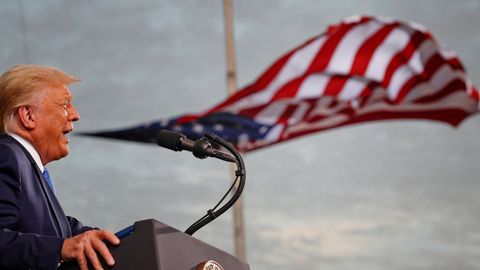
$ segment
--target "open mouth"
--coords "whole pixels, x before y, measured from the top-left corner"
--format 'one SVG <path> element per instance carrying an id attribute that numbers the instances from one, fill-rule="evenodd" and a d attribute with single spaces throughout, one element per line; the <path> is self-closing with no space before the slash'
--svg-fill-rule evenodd
<path id="1" fill-rule="evenodd" d="M 68 134 L 74 130 L 65 130 L 62 132 L 65 137 L 67 137 L 67 133 Z"/>

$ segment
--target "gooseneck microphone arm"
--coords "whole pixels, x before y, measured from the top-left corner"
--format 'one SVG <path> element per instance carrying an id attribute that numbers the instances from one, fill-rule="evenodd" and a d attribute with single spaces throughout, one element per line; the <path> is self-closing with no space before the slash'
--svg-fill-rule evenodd
<path id="1" fill-rule="evenodd" d="M 185 232 L 186 234 L 191 235 L 201 228 L 209 223 L 221 215 L 230 208 L 232 207 L 242 194 L 245 185 L 246 179 L 246 174 L 245 165 L 241 156 L 239 152 L 230 144 L 221 138 L 216 135 L 212 133 L 206 132 L 204 135 L 205 138 L 222 146 L 230 152 L 234 156 L 237 169 L 235 172 L 236 177 L 232 184 L 230 188 L 227 192 L 217 204 L 216 206 L 208 210 L 206 215 L 201 218 L 191 225 Z M 232 191 L 238 181 L 238 186 L 234 194 L 227 203 L 217 210 L 217 209 L 224 200 L 228 194 Z"/>

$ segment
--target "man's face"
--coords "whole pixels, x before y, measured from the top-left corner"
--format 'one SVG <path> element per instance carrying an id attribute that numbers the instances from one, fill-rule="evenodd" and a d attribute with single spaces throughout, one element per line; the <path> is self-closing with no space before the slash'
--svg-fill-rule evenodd
<path id="1" fill-rule="evenodd" d="M 36 110 L 36 118 L 37 122 L 35 129 L 35 142 L 36 148 L 40 155 L 42 162 L 44 165 L 52 161 L 65 157 L 69 152 L 67 134 L 73 130 L 73 122 L 77 121 L 81 118 L 71 102 L 72 96 L 69 90 L 66 86 L 58 86 L 54 87 L 50 86 L 42 90 L 45 97 Z"/>

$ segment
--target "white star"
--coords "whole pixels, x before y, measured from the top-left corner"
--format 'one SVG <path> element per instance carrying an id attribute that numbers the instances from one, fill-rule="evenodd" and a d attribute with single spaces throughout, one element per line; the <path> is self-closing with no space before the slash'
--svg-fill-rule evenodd
<path id="1" fill-rule="evenodd" d="M 215 124 L 213 127 L 214 130 L 219 131 L 223 131 L 224 130 L 224 126 L 220 124 Z"/>
<path id="2" fill-rule="evenodd" d="M 259 132 L 263 134 L 267 132 L 268 130 L 269 129 L 265 126 L 264 126 L 260 128 L 259 131 Z"/>
<path id="3" fill-rule="evenodd" d="M 204 131 L 204 127 L 203 126 L 199 124 L 195 124 L 193 127 L 193 131 L 198 133 L 202 133 Z"/>
<path id="4" fill-rule="evenodd" d="M 241 133 L 243 134 L 240 134 L 238 138 L 239 142 L 248 142 L 249 140 L 249 135 L 245 133 Z"/>

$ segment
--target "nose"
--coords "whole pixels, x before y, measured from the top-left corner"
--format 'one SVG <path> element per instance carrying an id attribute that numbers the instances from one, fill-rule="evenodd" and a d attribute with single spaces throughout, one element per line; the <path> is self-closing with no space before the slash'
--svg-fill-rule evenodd
<path id="1" fill-rule="evenodd" d="M 69 121 L 74 122 L 80 120 L 80 116 L 78 112 L 74 106 L 72 105 L 71 105 L 68 112 L 68 117 Z"/>

